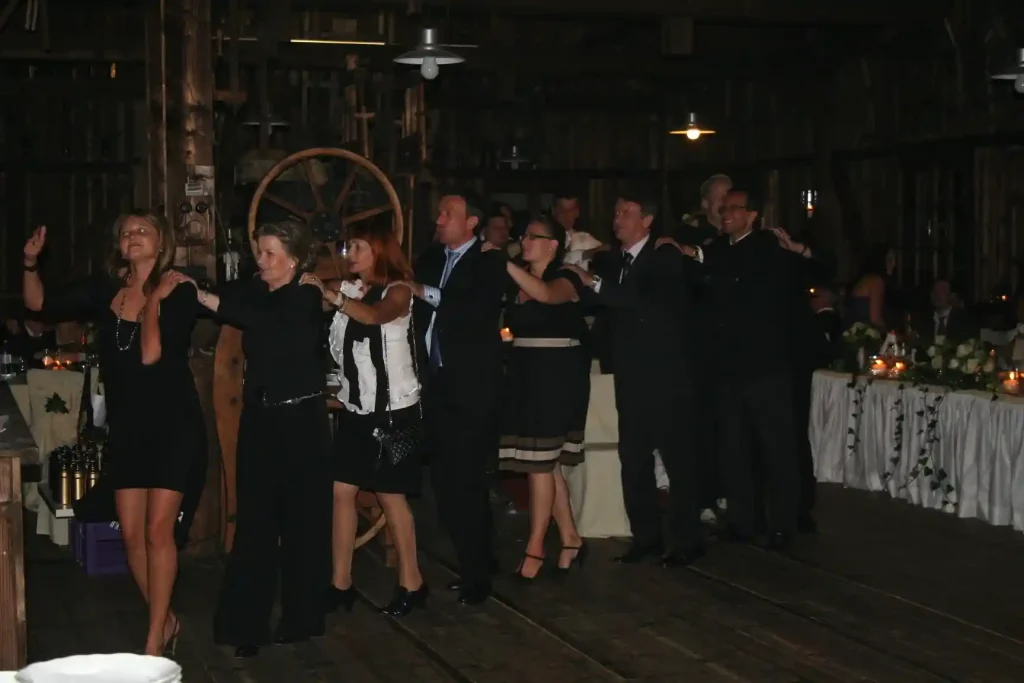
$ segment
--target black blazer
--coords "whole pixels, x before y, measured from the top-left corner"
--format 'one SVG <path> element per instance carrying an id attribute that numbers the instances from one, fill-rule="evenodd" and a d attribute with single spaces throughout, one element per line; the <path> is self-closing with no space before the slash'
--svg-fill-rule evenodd
<path id="1" fill-rule="evenodd" d="M 816 339 L 812 314 L 807 299 L 807 286 L 828 274 L 832 262 L 823 254 L 808 258 L 782 248 L 774 234 L 767 231 L 756 231 L 732 246 L 727 236 L 721 236 L 703 248 L 703 272 L 710 290 L 712 323 L 718 365 L 724 375 L 731 375 L 733 379 L 752 379 L 772 371 L 788 372 L 791 367 L 810 359 L 809 341 Z"/>
<path id="2" fill-rule="evenodd" d="M 958 344 L 975 337 L 979 334 L 979 328 L 967 311 L 957 308 L 952 308 L 947 321 L 946 338 L 949 343 Z M 934 344 L 935 332 L 935 326 L 934 311 L 929 311 L 912 317 L 912 326 L 919 336 L 920 343 L 926 345 Z"/>
<path id="3" fill-rule="evenodd" d="M 611 251 L 598 254 L 593 261 L 593 270 L 602 280 L 598 300 L 603 304 L 608 328 L 609 348 L 617 389 L 626 390 L 633 400 L 648 396 L 659 402 L 667 402 L 691 393 L 691 355 L 689 350 L 695 330 L 691 318 L 691 299 L 688 284 L 697 267 L 694 261 L 681 255 L 677 249 L 668 245 L 656 249 L 653 235 L 633 261 L 629 271 L 622 283 L 618 281 L 622 263 L 622 252 Z"/>
<path id="4" fill-rule="evenodd" d="M 435 321 L 445 374 L 454 385 L 466 389 L 466 398 L 471 401 L 481 392 L 498 392 L 502 370 L 502 345 L 499 324 L 503 298 L 509 279 L 506 268 L 507 256 L 499 250 L 481 252 L 482 243 L 478 240 L 458 260 L 442 290 L 441 301 L 437 308 Z M 418 259 L 414 267 L 416 282 L 438 288 L 446 262 L 445 247 L 435 242 Z M 422 369 L 427 369 L 426 334 L 435 309 L 427 302 L 417 299 L 414 305 L 414 319 L 418 336 L 418 349 Z M 421 381 L 429 382 L 428 372 L 424 372 Z"/>

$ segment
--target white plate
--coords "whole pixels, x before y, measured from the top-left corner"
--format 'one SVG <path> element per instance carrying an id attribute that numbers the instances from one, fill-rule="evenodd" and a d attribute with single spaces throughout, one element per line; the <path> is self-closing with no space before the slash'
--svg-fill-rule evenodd
<path id="1" fill-rule="evenodd" d="M 123 653 L 100 655 L 81 655 L 32 664 L 19 672 L 15 679 L 19 683 L 175 683 L 181 680 L 181 667 L 173 661 L 163 658 Z"/>

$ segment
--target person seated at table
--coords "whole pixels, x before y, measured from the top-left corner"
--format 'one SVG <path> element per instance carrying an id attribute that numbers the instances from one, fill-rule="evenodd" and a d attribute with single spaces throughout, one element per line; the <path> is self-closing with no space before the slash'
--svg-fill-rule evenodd
<path id="1" fill-rule="evenodd" d="M 349 273 L 357 278 L 343 283 L 337 293 L 309 274 L 302 281 L 318 286 L 324 298 L 336 309 L 329 336 L 331 354 L 340 367 L 338 396 L 345 409 L 338 414 L 334 457 L 333 574 L 327 597 L 327 611 L 352 608 L 356 596 L 352 578 L 352 561 L 358 521 L 356 499 L 360 490 L 376 493 L 393 537 L 399 565 L 398 585 L 391 601 L 380 612 L 396 618 L 424 605 L 429 591 L 418 566 L 414 520 L 407 498 L 420 494 L 422 461 L 416 437 L 407 437 L 421 429 L 422 412 L 414 337 L 411 331 L 412 291 L 402 283 L 412 279 L 412 270 L 390 225 L 359 223 L 351 229 L 347 257 Z M 398 439 L 394 449 L 378 438 L 378 430 Z"/>
<path id="2" fill-rule="evenodd" d="M 943 336 L 948 343 L 959 344 L 977 336 L 979 332 L 978 328 L 967 311 L 955 304 L 954 293 L 950 281 L 942 278 L 933 281 L 930 298 L 931 310 L 913 317 L 911 325 L 914 339 L 922 346 L 926 347 L 935 343 L 936 338 Z"/>
<path id="3" fill-rule="evenodd" d="M 39 321 L 16 317 L 11 317 L 4 320 L 3 335 L 3 347 L 6 352 L 25 360 L 33 358 L 36 354 L 48 349 L 55 349 L 57 345 L 56 333 L 53 326 L 45 325 Z"/>
<path id="4" fill-rule="evenodd" d="M 177 573 L 176 521 L 188 526 L 194 514 L 205 478 L 207 451 L 205 422 L 188 360 L 192 329 L 200 311 L 193 288 L 175 287 L 181 274 L 171 269 L 175 246 L 174 232 L 155 214 L 137 211 L 118 217 L 113 230 L 114 244 L 106 272 L 88 280 L 45 290 L 38 272 L 38 260 L 47 240 L 45 225 L 35 231 L 24 247 L 24 303 L 28 310 L 38 312 L 45 321 L 92 320 L 98 324 L 98 355 L 108 414 L 109 437 L 103 477 L 115 491 L 117 512 L 130 571 L 149 606 L 149 625 L 145 646 L 146 655 L 173 654 L 181 624 L 169 606 Z"/>
<path id="5" fill-rule="evenodd" d="M 849 291 L 846 313 L 843 317 L 847 326 L 857 323 L 869 324 L 884 332 L 890 328 L 889 322 L 893 319 L 895 307 L 894 274 L 897 264 L 896 252 L 888 244 L 880 243 L 867 248 L 860 261 L 858 278 Z"/>
<path id="6" fill-rule="evenodd" d="M 514 576 L 527 581 L 537 577 L 545 561 L 544 540 L 553 516 L 563 543 L 556 566 L 564 571 L 584 562 L 587 550 L 576 528 L 561 465 L 579 465 L 584 459 L 583 441 L 589 397 L 589 358 L 579 341 L 586 330 L 580 299 L 584 287 L 575 272 L 561 268 L 566 249 L 565 228 L 541 216 L 530 221 L 522 238 L 524 267 L 510 261 L 506 266 L 515 286 L 509 293 L 505 321 L 515 338 L 508 363 L 499 455 L 500 469 L 527 473 L 530 493 L 530 533 L 525 552 Z"/>
<path id="7" fill-rule="evenodd" d="M 291 221 L 263 225 L 256 230 L 258 278 L 229 282 L 218 295 L 198 289 L 198 301 L 226 323 L 241 329 L 245 360 L 241 412 L 237 445 L 237 525 L 214 617 L 214 642 L 236 647 L 235 657 L 253 657 L 272 639 L 275 644 L 295 643 L 325 634 L 322 593 L 329 574 L 330 428 L 324 392 L 326 382 L 321 351 L 322 318 L 321 297 L 316 287 L 300 284 L 300 275 L 310 268 L 316 256 L 307 226 Z M 272 637 L 268 627 L 280 577 L 281 619 Z"/>

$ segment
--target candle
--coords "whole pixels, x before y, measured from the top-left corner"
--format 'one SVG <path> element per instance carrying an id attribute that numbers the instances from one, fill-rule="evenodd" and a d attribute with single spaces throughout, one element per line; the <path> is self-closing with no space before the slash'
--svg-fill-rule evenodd
<path id="1" fill-rule="evenodd" d="M 501 329 L 500 334 L 501 332 L 501 337 L 503 342 L 509 342 L 513 341 L 514 337 L 510 329 L 506 327 Z"/>
<path id="2" fill-rule="evenodd" d="M 890 372 L 890 375 L 898 375 L 904 372 L 906 368 L 905 362 L 901 361 L 896 361 L 893 366 Z"/>
<path id="3" fill-rule="evenodd" d="M 1009 393 L 1017 393 L 1019 390 L 1019 373 L 1016 371 L 1010 371 L 1003 383 L 1003 390 Z"/>
<path id="4" fill-rule="evenodd" d="M 884 358 L 878 357 L 871 357 L 870 368 L 870 373 L 874 376 L 883 376 L 887 374 L 888 370 L 886 362 Z"/>

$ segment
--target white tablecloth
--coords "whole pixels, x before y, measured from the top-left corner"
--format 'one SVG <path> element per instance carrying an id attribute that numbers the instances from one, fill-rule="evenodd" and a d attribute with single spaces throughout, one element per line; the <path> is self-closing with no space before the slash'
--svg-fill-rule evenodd
<path id="1" fill-rule="evenodd" d="M 576 467 L 563 467 L 576 523 L 581 536 L 588 538 L 628 537 L 631 535 L 623 500 L 618 449 L 618 421 L 612 375 L 602 375 L 595 360 L 590 378 L 591 384 L 589 407 L 585 432 L 585 461 Z"/>
<path id="2" fill-rule="evenodd" d="M 851 386 L 851 375 L 819 370 L 814 376 L 810 431 L 817 480 L 888 493 L 926 507 L 945 510 L 961 517 L 975 517 L 997 525 L 1009 525 L 1024 532 L 1024 403 L 1022 399 L 982 392 L 954 392 L 938 387 L 913 387 L 909 383 L 861 378 Z"/>

